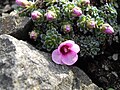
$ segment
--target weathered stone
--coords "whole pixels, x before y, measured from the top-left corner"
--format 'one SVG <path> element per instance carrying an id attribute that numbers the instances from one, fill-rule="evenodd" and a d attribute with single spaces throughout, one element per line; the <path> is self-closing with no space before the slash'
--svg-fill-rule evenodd
<path id="1" fill-rule="evenodd" d="M 62 65 L 58 65 L 52 62 L 51 58 L 51 54 L 50 54 L 36 50 L 36 49 L 27 43 L 20 40 L 20 41 L 9 35 L 7 35 L 3 34 L 5 35 L 0 35 L 0 90 L 99 90 L 99 89 L 89 78 L 83 71 L 76 67 L 70 67 Z"/>
<path id="2" fill-rule="evenodd" d="M 2 9 L 0 9 L 0 16 L 2 16 Z"/>
<path id="3" fill-rule="evenodd" d="M 31 29 L 32 30 L 33 25 L 32 20 L 28 17 L 20 17 L 10 16 L 6 16 L 1 18 L 0 19 L 0 35 L 3 34 L 9 34 L 19 39 L 25 40 L 28 39 L 29 36 L 28 33 Z"/>
<path id="4" fill-rule="evenodd" d="M 16 9 L 18 8 L 18 5 L 16 4 L 14 4 L 10 7 L 15 10 Z"/>
<path id="5" fill-rule="evenodd" d="M 12 10 L 11 6 L 8 4 L 3 8 L 2 12 L 7 13 L 11 12 Z"/>
<path id="6" fill-rule="evenodd" d="M 0 6 L 3 6 L 7 4 L 14 4 L 15 2 L 15 0 L 0 0 Z"/>
<path id="7" fill-rule="evenodd" d="M 112 58 L 114 59 L 112 60 L 116 60 L 114 61 L 118 60 L 118 56 L 119 56 L 117 52 L 116 54 L 113 54 Z"/>

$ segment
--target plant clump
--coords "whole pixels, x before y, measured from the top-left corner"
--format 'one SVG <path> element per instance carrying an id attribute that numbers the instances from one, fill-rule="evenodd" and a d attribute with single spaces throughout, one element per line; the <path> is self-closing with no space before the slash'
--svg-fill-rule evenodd
<path id="1" fill-rule="evenodd" d="M 100 54 L 104 53 L 104 51 L 108 43 L 106 42 L 111 42 L 115 39 L 109 39 L 110 37 L 114 38 L 118 32 L 117 17 L 117 12 L 115 8 L 115 2 L 117 1 L 102 2 L 101 1 L 101 6 L 97 6 L 94 2 L 94 0 L 91 4 L 90 0 L 43 0 L 45 1 L 35 0 L 37 1 L 31 3 L 31 1 L 16 0 L 16 3 L 21 7 L 17 10 L 19 11 L 23 11 L 22 13 L 18 13 L 22 16 L 25 15 L 31 17 L 34 23 L 34 30 L 29 33 L 31 39 L 33 39 L 33 42 L 38 42 L 38 44 L 40 43 L 39 47 L 49 52 L 51 52 L 56 49 L 58 48 L 59 44 L 67 40 L 72 40 L 81 47 L 80 48 L 79 56 L 82 57 L 90 56 L 93 57 Z"/>

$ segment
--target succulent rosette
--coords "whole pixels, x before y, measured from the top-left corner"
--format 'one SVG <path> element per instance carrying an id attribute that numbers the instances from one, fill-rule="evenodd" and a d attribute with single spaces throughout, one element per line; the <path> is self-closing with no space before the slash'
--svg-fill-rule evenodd
<path id="1" fill-rule="evenodd" d="M 80 47 L 76 44 L 75 43 L 75 42 L 71 40 L 68 40 L 64 42 L 59 45 L 57 49 L 52 52 L 52 59 L 55 63 L 59 64 L 72 65 L 78 60 L 78 55 L 76 54 L 80 51 Z"/>

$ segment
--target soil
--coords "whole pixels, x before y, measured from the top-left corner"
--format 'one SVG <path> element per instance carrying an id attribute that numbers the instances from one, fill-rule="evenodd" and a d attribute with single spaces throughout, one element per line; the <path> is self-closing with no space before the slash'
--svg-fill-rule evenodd
<path id="1" fill-rule="evenodd" d="M 78 63 L 77 61 L 75 65 L 82 69 L 92 80 L 94 83 L 100 87 L 104 88 L 104 90 L 107 90 L 108 88 L 112 88 L 116 90 L 120 90 L 120 58 L 119 60 L 120 56 L 120 43 L 115 43 L 113 44 L 109 47 L 106 49 L 106 53 L 102 55 L 97 56 L 93 59 L 90 57 L 83 58 L 79 58 Z M 116 60 L 112 59 L 113 54 L 118 54 L 118 60 L 114 61 Z M 110 57 L 112 58 L 107 58 Z"/>
<path id="2" fill-rule="evenodd" d="M 106 49 L 106 52 L 102 55 L 96 56 L 94 59 L 90 57 L 83 58 L 79 58 L 79 59 L 74 66 L 77 66 L 85 72 L 91 79 L 94 83 L 105 90 L 109 89 L 107 88 L 112 88 L 116 90 L 120 90 L 120 40 L 119 43 L 114 43 Z M 0 10 L 4 9 L 4 8 L 8 3 L 11 6 L 12 5 L 14 0 L 0 0 Z M 115 54 L 119 55 L 118 56 L 118 58 L 119 59 L 115 60 L 111 57 Z M 119 20 L 119 18 L 117 19 Z M 120 23 L 120 22 L 117 22 L 119 23 Z"/>

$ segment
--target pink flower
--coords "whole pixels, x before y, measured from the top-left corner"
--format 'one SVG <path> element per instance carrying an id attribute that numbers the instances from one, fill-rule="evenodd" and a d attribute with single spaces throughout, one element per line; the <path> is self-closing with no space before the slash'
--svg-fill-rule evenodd
<path id="1" fill-rule="evenodd" d="M 52 59 L 55 63 L 60 64 L 73 65 L 78 59 L 78 55 L 76 54 L 80 51 L 80 47 L 76 44 L 75 43 L 75 42 L 71 40 L 68 40 L 64 42 L 59 45 L 57 49 L 52 52 Z"/>
<path id="2" fill-rule="evenodd" d="M 56 18 L 56 14 L 52 11 L 48 11 L 45 15 L 45 16 L 48 21 L 52 20 Z"/>
<path id="3" fill-rule="evenodd" d="M 32 19 L 35 20 L 39 19 L 42 15 L 39 11 L 33 11 L 31 14 Z"/>
<path id="4" fill-rule="evenodd" d="M 30 2 L 26 0 L 16 0 L 16 5 L 17 3 L 20 7 L 21 6 L 25 7 L 30 6 Z"/>
<path id="5" fill-rule="evenodd" d="M 108 24 L 103 24 L 101 28 L 104 33 L 109 34 L 113 34 L 114 32 L 113 28 Z"/>
<path id="6" fill-rule="evenodd" d="M 75 6 L 72 10 L 72 15 L 76 17 L 78 17 L 82 15 L 82 12 L 80 8 L 76 6 L 76 8 Z"/>

